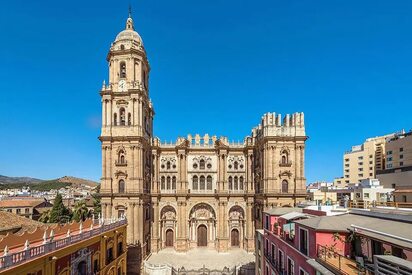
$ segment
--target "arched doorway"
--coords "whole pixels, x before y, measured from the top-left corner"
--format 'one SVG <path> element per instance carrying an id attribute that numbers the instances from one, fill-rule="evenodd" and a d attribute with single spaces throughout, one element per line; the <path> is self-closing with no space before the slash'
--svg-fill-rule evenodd
<path id="1" fill-rule="evenodd" d="M 240 244 L 239 235 L 239 231 L 237 229 L 233 229 L 231 232 L 231 246 L 234 247 L 238 247 Z"/>
<path id="2" fill-rule="evenodd" d="M 173 247 L 173 236 L 174 238 L 173 230 L 169 229 L 166 232 L 166 247 Z"/>
<path id="3" fill-rule="evenodd" d="M 199 225 L 197 229 L 197 246 L 199 247 L 203 247 L 207 246 L 207 228 L 206 226 L 202 224 L 203 225 Z"/>

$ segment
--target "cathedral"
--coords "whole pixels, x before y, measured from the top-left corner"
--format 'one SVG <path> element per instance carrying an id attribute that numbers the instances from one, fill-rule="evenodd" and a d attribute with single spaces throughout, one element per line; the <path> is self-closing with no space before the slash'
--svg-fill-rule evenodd
<path id="1" fill-rule="evenodd" d="M 174 143 L 165 143 L 153 134 L 154 107 L 150 99 L 149 73 L 150 67 L 142 39 L 135 29 L 130 13 L 125 28 L 116 37 L 110 48 L 107 58 L 109 69 L 109 81 L 101 87 L 102 118 L 101 140 L 102 158 L 101 199 L 102 213 L 105 218 L 127 216 L 127 241 L 130 247 L 135 247 L 141 261 L 148 255 L 170 247 L 181 253 L 202 246 L 222 252 L 227 252 L 234 248 L 241 248 L 249 252 L 254 251 L 254 231 L 262 227 L 262 211 L 272 207 L 290 207 L 305 199 L 304 153 L 306 137 L 303 112 L 283 116 L 273 113 L 264 114 L 260 122 L 241 143 L 230 143 L 227 137 L 195 134 L 177 138 Z"/>

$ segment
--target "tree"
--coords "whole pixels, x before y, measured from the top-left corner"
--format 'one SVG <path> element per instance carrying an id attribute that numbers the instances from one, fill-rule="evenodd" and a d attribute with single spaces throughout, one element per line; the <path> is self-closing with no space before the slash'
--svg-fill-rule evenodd
<path id="1" fill-rule="evenodd" d="M 96 188 L 96 192 L 92 195 L 93 199 L 93 214 L 96 215 L 101 214 L 101 202 L 100 193 L 100 186 L 99 184 Z"/>
<path id="2" fill-rule="evenodd" d="M 56 197 L 55 198 L 53 206 L 50 212 L 49 224 L 50 223 L 62 223 L 70 221 L 71 215 L 70 210 L 65 207 L 63 203 L 62 197 L 60 193 L 57 193 Z"/>
<path id="3" fill-rule="evenodd" d="M 84 221 L 90 216 L 90 213 L 86 205 L 86 201 L 82 200 L 76 203 L 73 210 L 73 217 L 72 219 L 77 222 Z"/>

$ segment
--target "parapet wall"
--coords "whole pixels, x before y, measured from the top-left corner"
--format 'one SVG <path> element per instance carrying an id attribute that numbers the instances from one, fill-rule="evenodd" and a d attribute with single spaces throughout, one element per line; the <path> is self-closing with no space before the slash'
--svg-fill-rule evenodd
<path id="1" fill-rule="evenodd" d="M 273 136 L 285 137 L 289 137 L 306 136 L 305 132 L 304 117 L 304 112 L 300 112 L 302 113 L 286 114 L 282 121 L 282 115 L 274 113 L 267 113 L 262 116 L 262 119 L 260 124 L 252 130 L 252 137 Z"/>

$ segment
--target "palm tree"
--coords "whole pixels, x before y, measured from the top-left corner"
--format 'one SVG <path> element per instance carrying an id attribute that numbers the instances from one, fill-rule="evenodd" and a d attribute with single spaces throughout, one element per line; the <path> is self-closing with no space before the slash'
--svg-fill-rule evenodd
<path id="1" fill-rule="evenodd" d="M 50 211 L 51 213 L 50 209 L 45 211 L 40 215 L 40 216 L 38 220 L 40 222 L 44 223 L 48 223 L 50 219 Z"/>
<path id="2" fill-rule="evenodd" d="M 73 209 L 73 220 L 75 220 L 77 222 L 83 221 L 87 219 L 85 218 L 88 218 L 90 214 L 88 209 L 84 200 L 79 200 L 75 205 Z"/>

